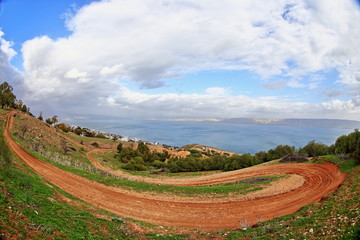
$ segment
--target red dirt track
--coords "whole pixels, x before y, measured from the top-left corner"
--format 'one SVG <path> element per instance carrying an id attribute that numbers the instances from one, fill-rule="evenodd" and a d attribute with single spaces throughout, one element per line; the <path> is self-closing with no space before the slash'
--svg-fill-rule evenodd
<path id="1" fill-rule="evenodd" d="M 189 229 L 215 230 L 241 227 L 295 212 L 301 207 L 312 202 L 318 201 L 324 196 L 335 190 L 345 178 L 345 174 L 341 173 L 336 165 L 330 164 L 285 164 L 257 167 L 225 173 L 185 180 L 177 185 L 192 185 L 215 184 L 233 181 L 246 177 L 274 174 L 296 174 L 302 176 L 306 182 L 300 187 L 285 193 L 251 200 L 235 201 L 225 201 L 220 203 L 208 202 L 182 202 L 165 199 L 155 199 L 150 196 L 142 197 L 138 194 L 113 187 L 106 186 L 65 171 L 42 161 L 27 152 L 17 143 L 13 140 L 10 134 L 14 111 L 9 111 L 4 136 L 8 145 L 15 155 L 42 177 L 63 190 L 80 199 L 121 216 L 165 226 L 174 226 Z M 171 185 L 174 182 L 166 182 Z"/>

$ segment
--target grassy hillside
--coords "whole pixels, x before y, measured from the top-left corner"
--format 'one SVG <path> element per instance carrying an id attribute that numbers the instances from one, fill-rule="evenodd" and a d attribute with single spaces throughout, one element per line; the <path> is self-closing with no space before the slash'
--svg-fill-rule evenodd
<path id="1" fill-rule="evenodd" d="M 0 239 L 192 239 L 207 239 L 211 238 L 220 239 L 358 239 L 360 232 L 359 218 L 360 212 L 360 167 L 355 167 L 353 160 L 341 160 L 332 156 L 319 159 L 316 161 L 330 160 L 339 164 L 341 170 L 348 174 L 347 178 L 338 190 L 326 197 L 320 202 L 305 206 L 296 213 L 262 223 L 252 227 L 248 226 L 246 222 L 240 223 L 241 227 L 237 229 L 211 232 L 193 231 L 186 234 L 169 233 L 172 229 L 165 228 L 123 218 L 90 205 L 69 195 L 35 174 L 32 170 L 22 164 L 7 148 L 2 135 L 6 111 L 0 109 L 0 170 Z M 60 141 L 61 135 L 51 128 L 36 120 L 29 122 L 25 115 L 19 115 L 17 119 L 15 131 L 22 135 L 21 130 L 22 124 L 27 123 L 29 128 L 21 142 L 29 149 L 36 147 L 29 139 L 37 135 L 41 146 L 39 152 L 50 157 L 47 161 L 62 165 L 53 161 L 64 155 L 61 151 Z M 76 149 L 66 154 L 66 158 L 69 165 L 62 168 L 76 172 L 81 175 L 91 175 L 91 163 L 86 159 L 85 154 L 91 147 L 91 143 L 97 142 L 107 147 L 108 141 L 97 139 L 74 138 L 69 134 L 64 136 L 69 144 Z M 96 173 L 96 178 L 106 178 L 101 173 Z"/>

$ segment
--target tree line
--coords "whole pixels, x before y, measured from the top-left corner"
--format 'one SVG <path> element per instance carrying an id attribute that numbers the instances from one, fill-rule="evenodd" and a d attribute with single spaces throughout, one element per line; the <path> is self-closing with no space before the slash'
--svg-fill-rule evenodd
<path id="1" fill-rule="evenodd" d="M 17 109 L 23 112 L 31 114 L 30 112 L 30 108 L 25 105 L 22 100 L 16 98 L 16 96 L 13 92 L 13 88 L 10 84 L 5 81 L 1 84 L 0 85 L 0 105 L 2 109 L 7 108 Z"/>
<path id="2" fill-rule="evenodd" d="M 144 143 L 140 143 L 137 149 L 127 148 L 123 148 L 121 142 L 118 146 L 118 151 L 117 158 L 124 164 L 123 168 L 129 170 L 137 170 L 139 171 L 147 169 L 167 169 L 172 172 L 187 172 L 202 171 L 217 170 L 230 171 L 248 167 L 273 160 L 283 158 L 291 154 L 299 154 L 306 157 L 314 157 L 328 155 L 338 155 L 351 157 L 356 160 L 357 164 L 360 164 L 360 131 L 356 129 L 348 135 L 344 135 L 338 138 L 335 143 L 329 146 L 325 144 L 317 142 L 313 140 L 303 147 L 298 149 L 292 146 L 286 145 L 280 145 L 267 151 L 261 151 L 253 155 L 249 154 L 235 155 L 222 155 L 218 153 L 207 155 L 196 150 L 190 150 L 190 155 L 184 158 L 174 157 L 170 157 L 166 152 L 162 153 L 150 152 L 149 148 Z"/>

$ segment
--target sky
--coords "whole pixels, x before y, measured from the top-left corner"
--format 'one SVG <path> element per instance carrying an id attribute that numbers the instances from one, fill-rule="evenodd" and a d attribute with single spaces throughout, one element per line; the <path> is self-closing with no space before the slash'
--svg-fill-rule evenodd
<path id="1" fill-rule="evenodd" d="M 7 81 L 14 87 L 16 95 L 28 105 L 35 116 L 41 111 L 46 115 L 56 114 L 62 117 L 79 117 L 87 115 L 109 116 L 146 119 L 196 119 L 245 117 L 258 118 L 328 118 L 360 120 L 360 2 L 353 0 L 272 0 L 264 1 L 242 0 L 151 0 L 37 0 L 33 1 L 13 0 L 0 0 L 0 82 Z"/>

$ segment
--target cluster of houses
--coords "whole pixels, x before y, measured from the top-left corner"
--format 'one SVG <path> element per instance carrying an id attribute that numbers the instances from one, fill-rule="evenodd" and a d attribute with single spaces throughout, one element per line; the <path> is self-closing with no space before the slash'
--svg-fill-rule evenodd
<path id="1" fill-rule="evenodd" d="M 95 137 L 108 139 L 112 140 L 117 141 L 129 142 L 138 143 L 142 142 L 149 145 L 161 145 L 157 142 L 150 142 L 146 141 L 136 138 L 130 138 L 126 136 L 122 136 L 117 134 L 109 133 L 107 132 L 94 130 L 86 128 L 82 128 L 78 126 L 70 125 L 68 125 L 70 131 L 80 136 L 91 137 Z"/>

